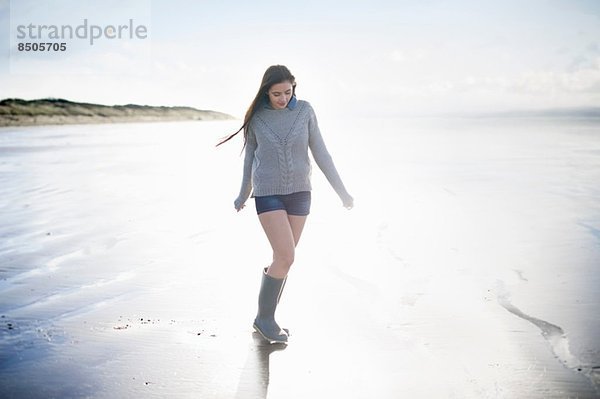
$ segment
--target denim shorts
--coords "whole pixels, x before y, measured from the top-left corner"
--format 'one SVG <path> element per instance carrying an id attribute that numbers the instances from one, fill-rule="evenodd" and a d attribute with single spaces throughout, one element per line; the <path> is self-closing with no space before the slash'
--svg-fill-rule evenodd
<path id="1" fill-rule="evenodd" d="M 259 196 L 255 197 L 255 202 L 257 214 L 259 214 L 270 211 L 279 210 L 285 210 L 288 215 L 302 216 L 306 216 L 310 213 L 311 199 L 311 191 L 302 191 L 286 195 L 279 195 Z"/>

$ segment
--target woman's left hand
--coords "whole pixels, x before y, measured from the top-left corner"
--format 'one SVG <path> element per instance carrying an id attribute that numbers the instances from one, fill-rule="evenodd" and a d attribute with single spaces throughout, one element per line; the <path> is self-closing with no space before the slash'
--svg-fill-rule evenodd
<path id="1" fill-rule="evenodd" d="M 343 199 L 343 206 L 349 210 L 353 208 L 354 204 L 354 200 L 352 196 L 348 195 Z"/>

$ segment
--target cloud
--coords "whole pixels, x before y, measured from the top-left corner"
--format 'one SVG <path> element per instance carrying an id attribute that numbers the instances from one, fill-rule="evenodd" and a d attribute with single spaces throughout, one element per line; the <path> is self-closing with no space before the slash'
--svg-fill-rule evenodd
<path id="1" fill-rule="evenodd" d="M 515 0 L 492 4 L 461 0 L 449 5 L 437 0 L 424 2 L 413 1 L 364 3 L 355 2 L 342 9 L 314 1 L 291 15 L 264 5 L 244 5 L 229 14 L 224 3 L 197 4 L 193 2 L 152 3 L 151 37 L 142 42 L 123 42 L 143 47 L 119 47 L 108 41 L 77 49 L 73 46 L 63 63 L 52 64 L 48 58 L 30 66 L 42 72 L 27 81 L 16 74 L 0 73 L 0 83 L 6 95 L 56 96 L 116 103 L 143 101 L 154 104 L 209 107 L 240 115 L 254 95 L 264 69 L 275 62 L 290 66 L 298 79 L 299 94 L 317 105 L 337 110 L 342 115 L 385 111 L 389 113 L 427 109 L 488 107 L 563 101 L 567 105 L 593 104 L 600 93 L 600 73 L 597 17 L 584 14 L 581 8 L 563 0 L 554 1 L 556 7 L 548 7 L 545 1 L 534 0 L 526 6 Z M 103 7 L 107 20 L 94 17 L 94 22 L 119 21 L 138 13 Z M 141 22 L 147 9 L 145 0 L 137 0 Z M 573 0 L 591 8 L 593 2 Z M 82 20 L 77 13 L 75 22 Z"/>
<path id="2" fill-rule="evenodd" d="M 575 58 L 568 69 L 563 71 L 546 71 L 542 70 L 527 72 L 520 77 L 514 86 L 515 90 L 528 93 L 545 94 L 576 93 L 591 93 L 600 94 L 600 54 L 593 57 L 587 55 L 583 55 Z"/>
<path id="3" fill-rule="evenodd" d="M 524 75 L 514 86 L 517 91 L 521 91 L 527 93 L 541 94 L 580 93 L 593 93 L 600 94 L 600 68 L 586 69 L 571 73 L 539 72 L 532 72 Z"/>

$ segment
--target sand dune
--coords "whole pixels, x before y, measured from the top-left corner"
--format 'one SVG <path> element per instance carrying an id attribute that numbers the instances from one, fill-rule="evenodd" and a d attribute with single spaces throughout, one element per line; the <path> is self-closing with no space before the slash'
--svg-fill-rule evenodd
<path id="1" fill-rule="evenodd" d="M 189 107 L 173 107 L 138 105 L 132 104 L 111 106 L 96 104 L 74 102 L 62 99 L 42 99 L 29 101 L 18 99 L 5 99 L 0 102 L 0 126 L 52 125 L 59 124 L 79 124 L 166 121 L 189 120 L 222 120 L 233 119 L 232 116 L 220 112 L 205 110 L 200 110 Z"/>

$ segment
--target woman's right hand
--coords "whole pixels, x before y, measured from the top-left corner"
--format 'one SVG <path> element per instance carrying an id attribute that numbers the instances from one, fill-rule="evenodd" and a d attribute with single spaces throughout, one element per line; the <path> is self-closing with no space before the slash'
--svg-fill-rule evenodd
<path id="1" fill-rule="evenodd" d="M 238 197 L 234 202 L 234 206 L 237 212 L 241 211 L 245 206 L 245 203 Z"/>

